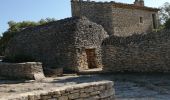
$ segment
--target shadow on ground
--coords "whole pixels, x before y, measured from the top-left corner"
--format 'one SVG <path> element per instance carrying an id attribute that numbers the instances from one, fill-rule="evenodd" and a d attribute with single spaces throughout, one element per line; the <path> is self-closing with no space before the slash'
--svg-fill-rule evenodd
<path id="1" fill-rule="evenodd" d="M 159 73 L 151 74 L 138 74 L 134 73 L 136 74 L 124 74 L 100 75 L 84 75 L 77 77 L 73 77 L 65 79 L 61 79 L 57 80 L 57 79 L 52 82 L 57 83 L 63 83 L 67 82 L 74 83 L 80 84 L 78 83 L 92 82 L 106 80 L 114 81 L 115 85 L 114 88 L 115 88 L 117 100 L 132 100 L 130 99 L 137 100 L 169 100 L 170 96 L 170 74 L 163 74 Z"/>
<path id="2" fill-rule="evenodd" d="M 62 77 L 52 78 L 47 78 L 47 80 L 43 80 L 42 82 L 31 82 L 24 85 L 25 81 L 8 81 L 4 79 L 0 78 L 0 88 L 1 88 L 0 92 L 6 91 L 6 94 L 7 92 L 12 90 L 20 93 L 21 92 L 30 91 L 40 89 L 42 88 L 49 89 L 49 87 L 59 87 L 68 85 L 84 83 L 91 82 L 101 81 L 105 80 L 109 80 L 114 82 L 114 86 L 116 94 L 116 100 L 169 100 L 170 96 L 170 74 L 145 74 L 139 74 L 135 73 L 131 74 L 127 73 L 128 74 L 116 74 L 96 75 L 81 75 L 77 76 L 77 75 L 70 76 L 70 75 Z M 16 86 L 20 87 L 18 88 L 16 88 Z M 9 84 L 13 84 L 11 85 L 7 85 Z M 13 85 L 14 84 L 18 84 L 17 85 Z M 5 88 L 9 87 L 8 88 L 8 89 Z"/>

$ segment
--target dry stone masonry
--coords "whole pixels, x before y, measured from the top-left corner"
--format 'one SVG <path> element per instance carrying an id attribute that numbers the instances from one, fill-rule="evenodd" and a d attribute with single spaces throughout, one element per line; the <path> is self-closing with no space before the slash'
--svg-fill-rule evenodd
<path id="1" fill-rule="evenodd" d="M 57 87 L 52 89 L 40 91 L 36 91 L 28 93 L 24 93 L 17 95 L 13 96 L 9 96 L 5 98 L 1 98 L 0 96 L 0 100 L 115 100 L 115 93 L 113 87 L 113 82 L 109 81 L 100 81 L 102 82 L 85 83 L 71 86 L 61 87 Z"/>
<path id="2" fill-rule="evenodd" d="M 151 31 L 157 28 L 157 13 L 159 9 L 147 7 L 144 6 L 144 0 L 137 0 L 132 4 L 127 4 L 112 2 L 95 2 L 79 0 L 71 0 L 72 8 L 72 15 L 75 17 L 68 18 L 43 25 L 26 29 L 20 32 L 10 41 L 5 53 L 7 57 L 18 55 L 22 55 L 22 54 L 31 56 L 38 61 L 43 63 L 44 71 L 47 68 L 64 68 L 64 70 L 75 71 L 79 71 L 96 68 L 102 68 L 107 72 L 122 72 L 126 71 L 137 72 L 169 72 L 170 68 L 169 69 L 170 63 L 169 61 L 170 57 L 170 50 L 169 45 L 170 41 L 169 30 L 156 33 Z M 107 32 L 108 32 L 110 36 L 109 38 Z M 86 19 L 89 18 L 90 20 Z"/>
<path id="3" fill-rule="evenodd" d="M 120 37 L 112 36 L 104 40 L 102 45 L 103 59 L 103 65 L 104 71 L 109 72 L 170 72 L 170 32 L 169 30 L 165 30 L 157 33 L 151 33 L 140 35 L 135 35 L 128 37 Z"/>
<path id="4" fill-rule="evenodd" d="M 42 64 L 39 62 L 35 62 L 19 63 L 7 63 L 1 62 L 0 65 L 0 76 L 7 77 L 13 79 L 27 79 L 36 80 L 40 80 L 44 78 L 45 78 L 43 71 Z"/>
<path id="5" fill-rule="evenodd" d="M 144 6 L 144 1 L 142 0 L 137 0 L 133 3 L 135 4 L 130 4 L 118 3 L 113 1 L 109 2 L 98 2 L 87 0 L 73 0 L 71 1 L 72 9 L 72 16 L 85 16 L 91 20 L 92 21 L 103 26 L 108 33 L 109 35 L 124 36 L 128 36 L 133 34 L 134 33 L 138 33 L 138 34 L 147 32 L 151 32 L 152 30 L 157 28 L 158 24 L 158 9 Z"/>
<path id="6" fill-rule="evenodd" d="M 101 54 L 101 49 L 100 47 L 104 38 L 108 37 L 107 33 L 102 26 L 88 20 L 87 18 L 83 17 L 71 17 L 73 18 L 68 18 L 43 25 L 26 29 L 17 34 L 10 42 L 6 50 L 6 51 L 5 55 L 11 57 L 9 56 L 24 55 L 28 55 L 35 59 L 38 61 L 43 63 L 43 67 L 50 68 L 64 68 L 64 70 L 75 71 L 84 70 L 89 68 L 90 66 L 95 65 L 96 69 L 102 67 Z"/>

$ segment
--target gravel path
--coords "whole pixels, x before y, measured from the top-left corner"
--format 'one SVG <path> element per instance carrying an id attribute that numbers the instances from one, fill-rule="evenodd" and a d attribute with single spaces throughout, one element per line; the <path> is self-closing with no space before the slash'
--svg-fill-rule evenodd
<path id="1" fill-rule="evenodd" d="M 169 100 L 170 96 L 170 75 L 166 75 L 156 74 L 149 75 L 135 74 L 115 74 L 113 75 L 81 75 L 83 76 L 71 75 L 62 77 L 54 78 L 47 78 L 43 80 L 38 82 L 34 81 L 8 81 L 1 78 L 0 83 L 0 97 L 6 96 L 13 95 L 20 93 L 28 92 L 36 90 L 40 90 L 49 89 L 55 87 L 59 87 L 63 86 L 68 85 L 78 84 L 86 82 L 92 82 L 104 80 L 109 80 L 114 81 L 115 85 L 116 96 L 117 100 Z"/>

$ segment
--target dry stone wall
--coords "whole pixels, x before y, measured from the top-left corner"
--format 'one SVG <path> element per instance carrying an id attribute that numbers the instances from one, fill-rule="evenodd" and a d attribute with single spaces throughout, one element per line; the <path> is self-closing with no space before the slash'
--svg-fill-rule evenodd
<path id="1" fill-rule="evenodd" d="M 157 33 L 151 33 L 143 35 L 132 35 L 134 36 L 124 38 L 120 37 L 116 37 L 114 36 L 110 37 L 103 42 L 102 50 L 103 54 L 103 65 L 104 71 L 109 72 L 170 72 L 170 31 L 166 30 L 168 31 L 164 31 Z"/>
<path id="2" fill-rule="evenodd" d="M 39 80 L 45 78 L 43 71 L 42 64 L 38 62 L 34 62 L 18 63 L 7 63 L 1 62 L 0 65 L 0 76 L 5 76 L 3 77 L 11 78 L 16 79 L 14 78 L 21 79 L 26 79 Z"/>
<path id="3" fill-rule="evenodd" d="M 36 91 L 28 93 L 20 94 L 21 95 L 10 96 L 4 99 L 2 98 L 0 98 L 2 100 L 115 100 L 115 94 L 113 86 L 113 82 L 109 81 L 103 81 L 101 82 L 85 83 L 71 86 L 61 87 L 56 87 L 52 89 L 39 91 Z"/>
<path id="4" fill-rule="evenodd" d="M 126 4 L 113 2 L 99 2 L 83 0 L 72 0 L 71 4 L 72 6 L 72 16 L 85 16 L 91 20 L 92 21 L 103 26 L 108 33 L 109 35 L 124 36 L 129 36 L 135 33 L 139 33 L 138 34 L 146 32 L 151 32 L 153 29 L 153 21 L 152 14 L 155 14 L 156 18 L 155 19 L 155 24 L 157 24 L 158 20 L 158 14 L 157 16 L 158 10 L 158 9 L 151 8 L 145 7 L 138 7 L 131 4 Z M 140 22 L 140 17 L 141 19 L 142 22 Z"/>
<path id="5" fill-rule="evenodd" d="M 101 57 L 101 46 L 103 39 L 104 39 L 108 36 L 107 33 L 102 26 L 88 20 L 87 18 L 83 17 L 71 17 L 73 18 L 68 18 L 43 25 L 26 29 L 17 34 L 9 43 L 5 52 L 5 56 L 11 56 L 20 55 L 25 54 L 23 55 L 28 55 L 35 59 L 35 60 L 43 63 L 43 67 L 52 68 L 64 68 L 64 70 L 78 71 L 81 70 L 88 69 L 87 59 L 85 50 L 88 49 L 95 49 L 97 67 L 101 67 L 102 66 Z"/>

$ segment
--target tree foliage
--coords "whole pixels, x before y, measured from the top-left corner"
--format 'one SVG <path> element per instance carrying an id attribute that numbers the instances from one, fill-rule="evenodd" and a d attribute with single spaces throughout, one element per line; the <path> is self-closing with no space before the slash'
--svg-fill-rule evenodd
<path id="1" fill-rule="evenodd" d="M 166 29 L 170 29 L 170 19 L 168 19 L 165 23 L 165 27 Z"/>
<path id="2" fill-rule="evenodd" d="M 170 3 L 166 2 L 165 4 L 164 2 L 164 5 L 160 7 L 159 16 L 160 23 L 163 24 L 167 21 L 168 21 L 168 20 L 170 17 Z"/>
<path id="3" fill-rule="evenodd" d="M 15 36 L 16 33 L 22 31 L 22 30 L 27 28 L 36 26 L 45 24 L 51 22 L 56 21 L 56 19 L 52 18 L 47 18 L 45 19 L 41 19 L 41 20 L 37 22 L 29 21 L 24 21 L 20 22 L 10 21 L 8 23 L 9 28 L 8 29 L 6 32 L 2 33 L 2 37 L 0 37 L 0 55 L 3 55 L 6 47 L 8 43 L 13 36 Z"/>

